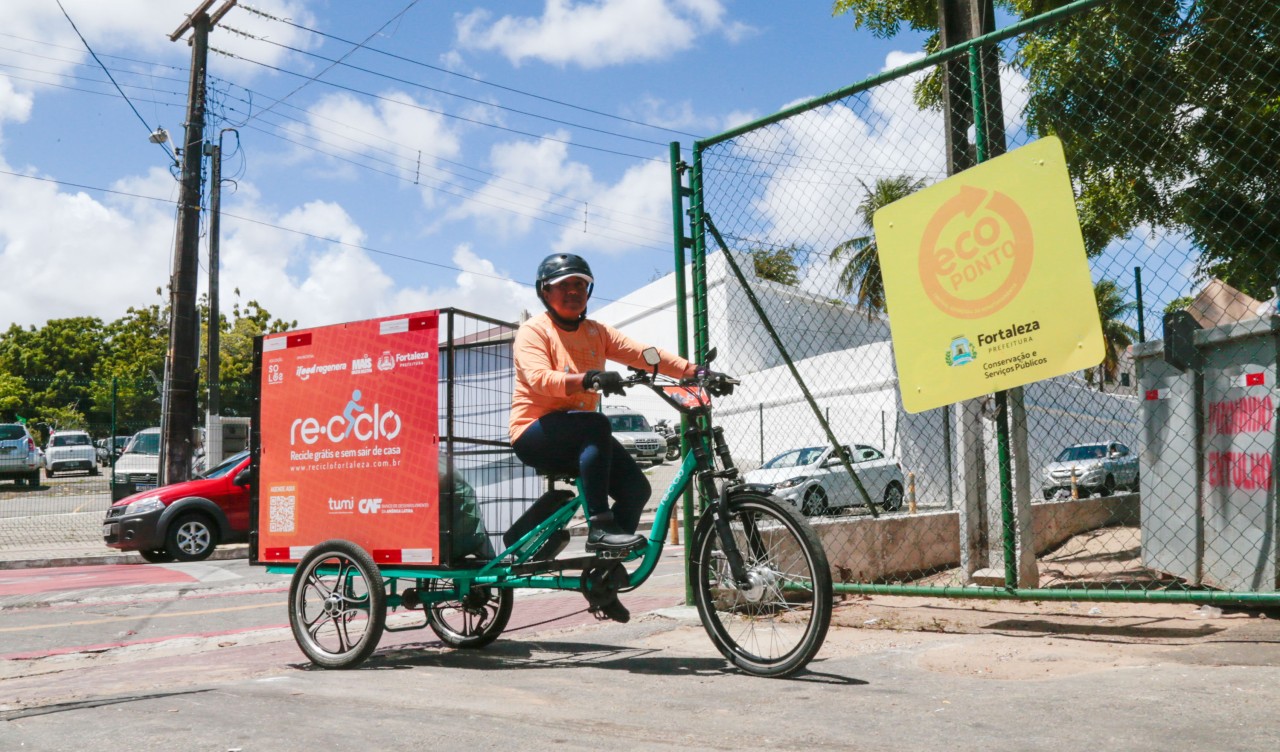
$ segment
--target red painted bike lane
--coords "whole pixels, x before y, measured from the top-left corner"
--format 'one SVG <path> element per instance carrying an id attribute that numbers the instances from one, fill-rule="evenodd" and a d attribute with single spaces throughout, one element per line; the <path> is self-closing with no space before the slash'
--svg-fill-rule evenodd
<path id="1" fill-rule="evenodd" d="M 24 569 L 0 570 L 0 597 L 78 590 L 132 586 L 199 582 L 198 578 L 170 568 L 159 566 L 143 566 L 128 564 L 97 565 L 51 569 Z"/>

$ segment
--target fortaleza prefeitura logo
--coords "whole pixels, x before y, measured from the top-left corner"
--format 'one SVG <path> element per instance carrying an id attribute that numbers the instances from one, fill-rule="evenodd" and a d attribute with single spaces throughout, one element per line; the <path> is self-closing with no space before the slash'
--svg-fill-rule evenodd
<path id="1" fill-rule="evenodd" d="M 953 338 L 945 356 L 946 364 L 953 367 L 965 365 L 973 361 L 975 353 L 971 344 L 967 337 L 963 336 L 958 336 Z"/>

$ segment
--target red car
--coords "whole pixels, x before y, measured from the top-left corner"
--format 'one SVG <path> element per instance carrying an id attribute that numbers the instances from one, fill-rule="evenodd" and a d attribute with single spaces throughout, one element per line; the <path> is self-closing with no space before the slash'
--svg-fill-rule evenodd
<path id="1" fill-rule="evenodd" d="M 247 541 L 249 528 L 249 497 L 250 457 L 247 451 L 236 454 L 197 478 L 134 494 L 114 503 L 107 513 L 103 526 L 104 541 L 108 547 L 129 551 L 137 551 L 149 562 L 198 561 L 208 558 L 218 544 Z"/>

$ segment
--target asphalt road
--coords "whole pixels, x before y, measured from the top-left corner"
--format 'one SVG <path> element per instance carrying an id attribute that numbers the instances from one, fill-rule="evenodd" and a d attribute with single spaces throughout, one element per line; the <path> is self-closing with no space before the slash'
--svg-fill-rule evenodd
<path id="1" fill-rule="evenodd" d="M 623 597 L 637 615 L 629 624 L 594 623 L 576 593 L 532 592 L 519 596 L 510 630 L 484 650 L 462 651 L 444 648 L 428 629 L 388 634 L 372 658 L 354 671 L 316 670 L 303 658 L 285 624 L 283 580 L 237 561 L 208 564 L 97 568 L 102 572 L 40 570 L 39 581 L 0 571 L 0 749 L 43 752 L 97 750 L 272 750 L 700 749 L 1003 750 L 1266 750 L 1280 742 L 1273 709 L 1280 700 L 1280 639 L 1268 621 L 1244 616 L 1237 634 L 1217 622 L 1138 618 L 1125 625 L 1104 617 L 1075 616 L 1071 622 L 1037 613 L 1022 621 L 1002 603 L 971 614 L 974 632 L 947 625 L 968 603 L 882 607 L 868 620 L 862 600 L 837 605 L 846 626 L 835 627 L 810 669 L 789 680 L 760 679 L 735 671 L 716 653 L 692 610 L 670 604 L 681 585 L 677 571 Z"/>
<path id="2" fill-rule="evenodd" d="M 42 470 L 40 483 L 38 487 L 19 486 L 10 482 L 0 482 L 0 518 L 51 515 L 93 511 L 104 512 L 110 505 L 110 468 L 102 468 L 96 477 L 83 472 L 46 478 Z"/>

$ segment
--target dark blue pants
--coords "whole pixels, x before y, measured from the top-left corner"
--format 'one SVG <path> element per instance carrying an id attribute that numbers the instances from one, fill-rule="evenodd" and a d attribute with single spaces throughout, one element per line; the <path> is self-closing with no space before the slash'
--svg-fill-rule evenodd
<path id="1" fill-rule="evenodd" d="M 608 418 L 600 412 L 570 411 L 547 414 L 528 427 L 512 445 L 519 460 L 543 473 L 570 475 L 580 477 L 588 515 L 594 515 L 609 511 L 608 497 L 615 499 L 612 510 L 616 522 L 625 532 L 634 533 L 638 526 L 641 514 L 651 492 L 650 485 L 635 461 L 612 435 Z"/>

